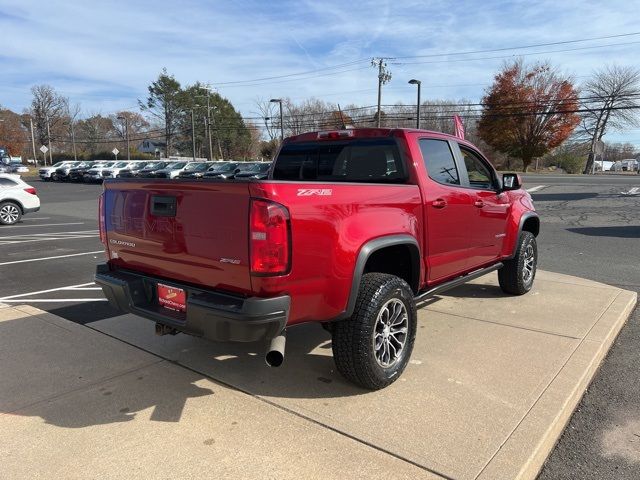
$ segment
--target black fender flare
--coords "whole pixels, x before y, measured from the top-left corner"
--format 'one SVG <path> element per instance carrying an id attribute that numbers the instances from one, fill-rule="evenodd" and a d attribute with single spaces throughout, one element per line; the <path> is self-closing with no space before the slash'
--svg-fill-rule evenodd
<path id="1" fill-rule="evenodd" d="M 405 245 L 411 246 L 412 261 L 414 264 L 414 283 L 416 288 L 419 288 L 419 284 L 421 269 L 421 257 L 419 244 L 416 238 L 408 234 L 394 234 L 373 239 L 365 243 L 361 248 L 359 252 L 355 263 L 350 293 L 345 311 L 333 320 L 342 320 L 351 317 L 355 309 L 356 300 L 359 292 L 359 288 L 366 264 L 370 256 L 376 251 L 390 246 Z"/>
<path id="2" fill-rule="evenodd" d="M 517 234 L 515 238 L 513 250 L 510 255 L 507 259 L 513 259 L 518 245 L 518 240 L 522 231 L 523 231 L 523 227 L 526 221 L 531 218 L 535 218 L 538 224 L 538 233 L 535 234 L 536 238 L 539 233 L 539 228 L 540 224 L 539 215 L 532 211 L 528 211 L 524 213 L 520 216 L 519 224 Z"/>

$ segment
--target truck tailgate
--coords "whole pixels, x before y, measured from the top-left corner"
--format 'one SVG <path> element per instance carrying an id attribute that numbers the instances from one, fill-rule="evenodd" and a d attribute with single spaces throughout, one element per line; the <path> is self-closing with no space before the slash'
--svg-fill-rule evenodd
<path id="1" fill-rule="evenodd" d="M 129 269 L 190 284 L 244 294 L 251 293 L 249 262 L 248 225 L 250 198 L 247 183 L 233 182 L 207 182 L 153 179 L 153 181 L 131 180 L 105 181 L 104 203 L 106 239 L 111 264 L 118 268 Z"/>

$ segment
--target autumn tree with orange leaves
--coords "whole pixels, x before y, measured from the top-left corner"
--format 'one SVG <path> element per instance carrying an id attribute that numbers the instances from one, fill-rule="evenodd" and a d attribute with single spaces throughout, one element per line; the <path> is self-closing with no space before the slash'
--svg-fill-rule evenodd
<path id="1" fill-rule="evenodd" d="M 524 172 L 534 159 L 543 155 L 566 140 L 580 121 L 579 115 L 575 112 L 578 108 L 578 95 L 570 79 L 564 77 L 547 63 L 538 63 L 528 67 L 522 60 L 517 60 L 511 64 L 507 64 L 496 76 L 493 84 L 488 90 L 483 100 L 483 111 L 478 126 L 478 133 L 485 142 L 497 150 L 522 160 Z"/>

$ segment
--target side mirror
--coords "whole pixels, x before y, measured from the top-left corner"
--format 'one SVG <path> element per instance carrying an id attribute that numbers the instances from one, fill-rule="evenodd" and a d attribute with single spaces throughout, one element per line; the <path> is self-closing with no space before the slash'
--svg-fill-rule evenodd
<path id="1" fill-rule="evenodd" d="M 508 191 L 517 190 L 522 187 L 522 182 L 521 178 L 519 174 L 511 173 L 504 173 L 502 179 L 502 191 Z"/>

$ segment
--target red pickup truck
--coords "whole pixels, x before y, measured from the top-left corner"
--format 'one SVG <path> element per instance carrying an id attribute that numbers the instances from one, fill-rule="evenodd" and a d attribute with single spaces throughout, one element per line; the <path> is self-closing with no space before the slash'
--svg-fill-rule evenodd
<path id="1" fill-rule="evenodd" d="M 334 357 L 338 370 L 350 381 L 369 389 L 381 389 L 397 379 L 408 363 L 416 333 L 416 306 L 425 299 L 496 269 L 503 291 L 520 296 L 531 289 L 536 271 L 539 219 L 518 175 L 505 173 L 500 178 L 488 160 L 470 143 L 442 133 L 411 129 L 362 129 L 307 133 L 286 139 L 272 164 L 268 180 L 201 180 L 129 179 L 106 180 L 99 202 L 100 233 L 109 261 L 97 267 L 96 280 L 111 303 L 120 309 L 155 321 L 157 334 L 184 332 L 216 341 L 269 341 L 266 362 L 275 367 L 283 362 L 286 329 L 307 322 L 318 322 L 331 332 Z"/>

